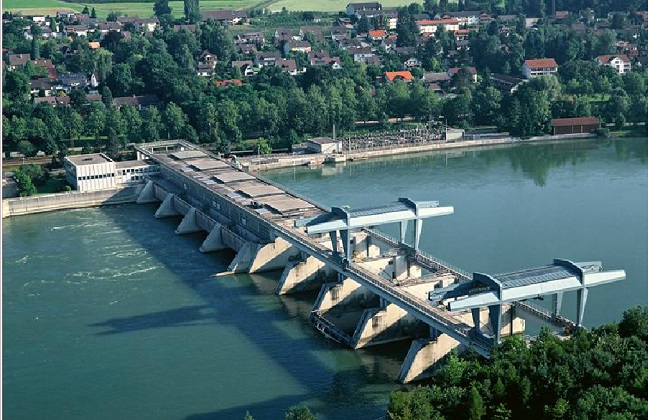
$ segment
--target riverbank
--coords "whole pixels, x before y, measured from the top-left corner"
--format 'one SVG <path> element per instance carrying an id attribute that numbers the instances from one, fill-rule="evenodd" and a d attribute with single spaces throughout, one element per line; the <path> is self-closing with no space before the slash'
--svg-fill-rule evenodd
<path id="1" fill-rule="evenodd" d="M 466 140 L 451 142 L 437 142 L 420 145 L 395 147 L 361 151 L 341 155 L 319 154 L 315 153 L 309 154 L 274 156 L 259 158 L 240 158 L 241 166 L 248 172 L 257 172 L 290 167 L 303 166 L 318 166 L 327 162 L 327 158 L 338 163 L 346 161 L 364 160 L 397 155 L 402 155 L 456 149 L 461 148 L 503 146 L 522 143 L 548 143 L 567 140 L 589 140 L 597 137 L 595 134 L 573 134 L 550 136 L 538 136 L 525 139 L 509 136 L 500 138 L 479 140 Z"/>
<path id="2" fill-rule="evenodd" d="M 60 210 L 73 209 L 130 203 L 135 202 L 144 185 L 137 185 L 123 188 L 97 191 L 85 192 L 72 191 L 70 192 L 3 199 L 2 204 L 2 218 Z"/>

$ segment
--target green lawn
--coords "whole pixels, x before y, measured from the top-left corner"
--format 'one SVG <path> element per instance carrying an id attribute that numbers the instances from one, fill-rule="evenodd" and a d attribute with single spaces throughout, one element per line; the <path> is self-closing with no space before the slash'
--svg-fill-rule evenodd
<path id="1" fill-rule="evenodd" d="M 84 6 L 84 2 L 73 3 L 69 3 L 57 0 L 5 0 L 2 5 L 3 9 L 15 12 L 21 12 L 24 14 L 47 14 L 54 15 L 57 10 L 68 10 L 81 11 Z M 114 11 L 132 16 L 137 15 L 141 17 L 149 17 L 153 15 L 153 3 L 135 2 L 127 3 L 88 4 L 89 8 L 95 7 L 98 17 L 106 17 L 110 12 Z M 204 0 L 200 1 L 200 10 L 235 9 L 242 9 L 259 4 L 262 0 Z M 183 1 L 170 1 L 169 3 L 173 11 L 173 15 L 178 17 L 183 14 Z"/>

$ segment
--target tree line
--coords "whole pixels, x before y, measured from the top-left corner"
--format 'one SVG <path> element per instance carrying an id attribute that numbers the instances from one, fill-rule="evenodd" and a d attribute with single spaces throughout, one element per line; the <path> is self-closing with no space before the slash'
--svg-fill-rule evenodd
<path id="1" fill-rule="evenodd" d="M 490 360 L 485 360 L 475 355 L 459 356 L 454 352 L 449 355 L 427 384 L 409 391 L 396 391 L 391 394 L 388 415 L 391 420 L 462 419 L 520 419 L 524 418 L 571 419 L 609 418 L 638 419 L 648 417 L 648 308 L 635 307 L 626 311 L 619 323 L 579 332 L 569 340 L 560 340 L 545 329 L 529 346 L 520 338 L 509 338 L 496 348 Z"/>

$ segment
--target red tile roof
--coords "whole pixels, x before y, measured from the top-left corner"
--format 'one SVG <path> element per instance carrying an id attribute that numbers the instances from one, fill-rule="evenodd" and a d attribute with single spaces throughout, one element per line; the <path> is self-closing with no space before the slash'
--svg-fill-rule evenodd
<path id="1" fill-rule="evenodd" d="M 626 63 L 630 62 L 629 58 L 625 55 L 602 55 L 597 57 L 597 58 L 600 62 L 604 64 L 608 64 L 609 62 L 615 58 L 618 58 L 625 63 Z"/>
<path id="2" fill-rule="evenodd" d="M 407 81 L 409 81 L 413 80 L 413 77 L 410 71 L 397 71 L 393 72 L 387 72 L 385 73 L 385 77 L 391 82 L 398 79 L 403 79 Z"/>
<path id="3" fill-rule="evenodd" d="M 525 60 L 525 63 L 527 67 L 532 69 L 543 68 L 557 68 L 558 66 L 556 62 L 553 58 L 544 58 L 542 59 L 535 59 Z"/>

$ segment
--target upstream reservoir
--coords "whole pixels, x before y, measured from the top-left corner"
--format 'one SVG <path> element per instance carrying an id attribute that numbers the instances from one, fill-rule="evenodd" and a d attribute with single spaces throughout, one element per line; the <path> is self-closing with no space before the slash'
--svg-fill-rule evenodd
<path id="1" fill-rule="evenodd" d="M 210 277 L 226 268 L 233 256 L 229 252 L 202 254 L 197 249 L 205 235 L 175 236 L 176 220 L 154 220 L 155 205 L 124 205 L 4 219 L 3 249 L 4 341 L 4 413 L 5 418 L 95 418 L 242 419 L 247 409 L 257 419 L 280 418 L 289 405 L 305 402 L 322 418 L 374 419 L 384 414 L 389 392 L 397 387 L 392 381 L 409 346 L 393 345 L 357 352 L 340 348 L 322 337 L 306 321 L 315 296 L 274 296 L 277 274 Z M 316 168 L 293 168 L 262 174 L 267 178 L 323 204 L 357 207 L 380 204 L 402 197 L 436 200 L 455 207 L 455 214 L 427 222 L 420 248 L 467 270 L 494 273 L 550 263 L 555 256 L 579 261 L 602 260 L 606 269 L 626 269 L 627 281 L 591 290 L 584 324 L 591 326 L 618 320 L 626 307 L 648 303 L 648 139 L 607 142 L 575 142 L 405 156 Z M 574 295 L 565 299 L 566 316 L 574 316 Z"/>

